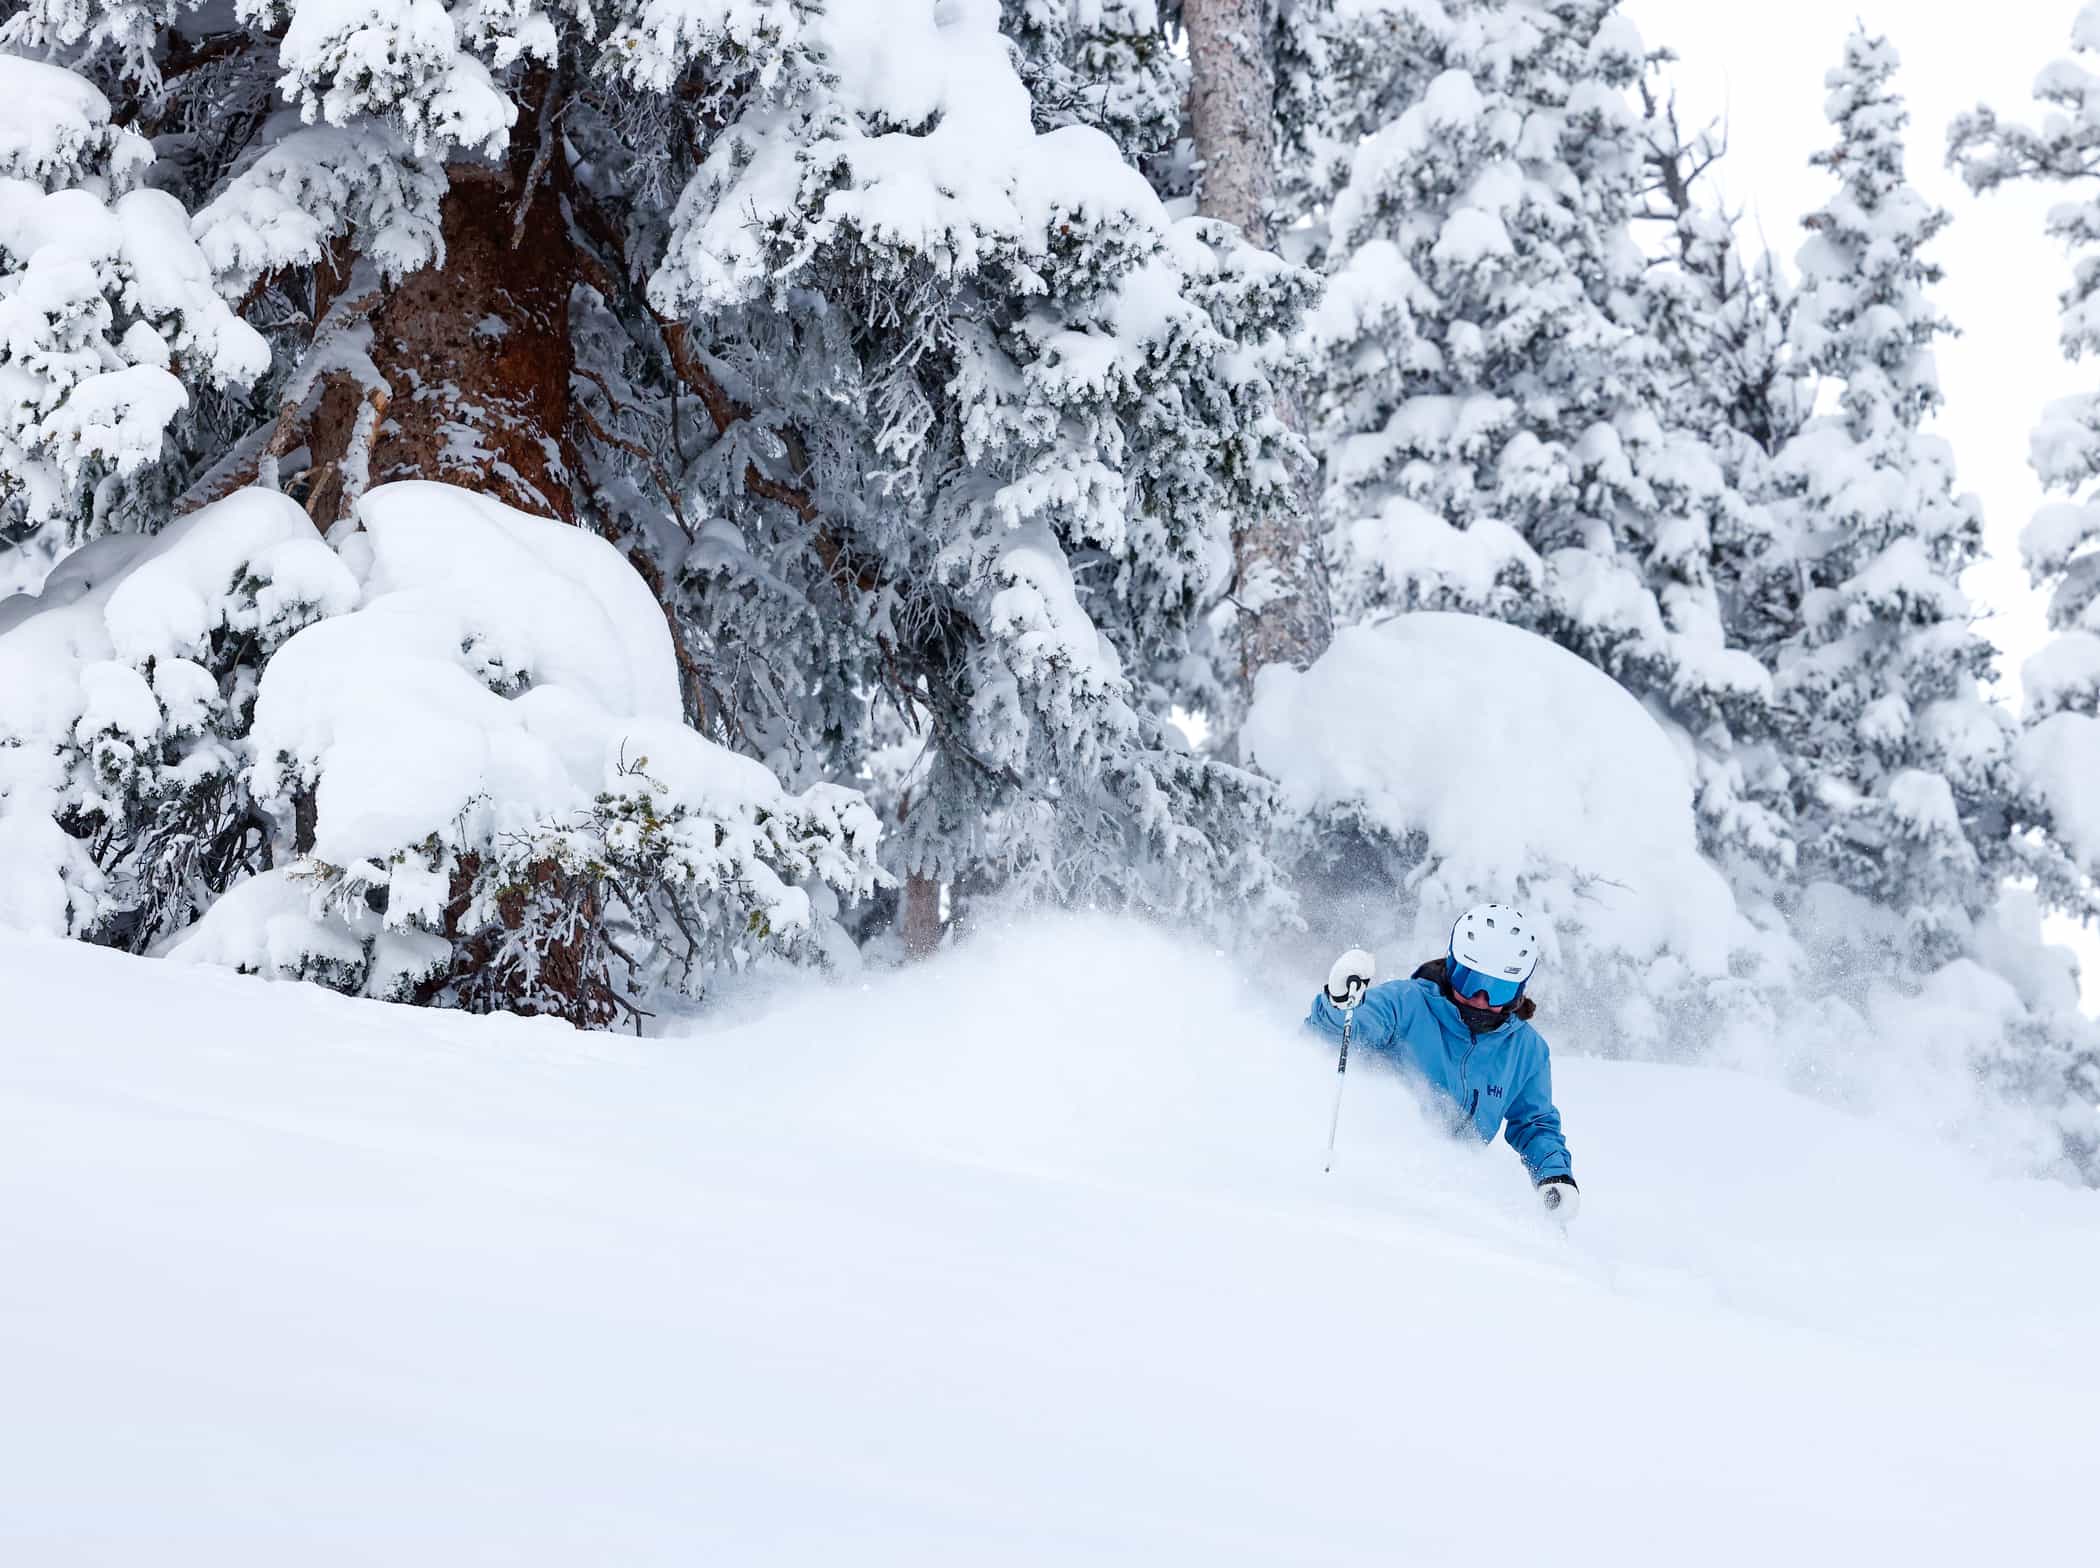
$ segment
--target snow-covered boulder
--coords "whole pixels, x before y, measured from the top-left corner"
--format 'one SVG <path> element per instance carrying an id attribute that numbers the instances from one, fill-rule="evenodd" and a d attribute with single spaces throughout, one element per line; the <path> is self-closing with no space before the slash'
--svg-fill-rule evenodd
<path id="1" fill-rule="evenodd" d="M 1374 912 L 1412 955 L 1441 956 L 1454 914 L 1471 901 L 1492 897 L 1522 904 L 1549 932 L 1542 990 L 1609 997 L 1609 1027 L 1628 1045 L 1644 1045 L 1658 1026 L 1658 1008 L 1729 984 L 1731 967 L 1761 942 L 1718 872 L 1698 851 L 1690 775 L 1680 750 L 1638 701 L 1601 671 L 1547 640 L 1502 622 L 1456 613 L 1421 612 L 1342 631 L 1328 653 L 1305 673 L 1275 666 L 1263 672 L 1241 740 L 1248 759 L 1277 782 L 1289 807 L 1327 839 L 1315 847 Z"/>

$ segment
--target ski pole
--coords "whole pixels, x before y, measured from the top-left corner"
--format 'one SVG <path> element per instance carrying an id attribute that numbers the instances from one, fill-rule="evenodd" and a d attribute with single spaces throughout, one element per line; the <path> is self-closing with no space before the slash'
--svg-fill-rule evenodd
<path id="1" fill-rule="evenodd" d="M 1340 1113 L 1353 1022 L 1354 1004 L 1344 1008 L 1344 1025 L 1338 1062 L 1336 1091 L 1330 1126 L 1330 1132 L 1325 1170 L 1331 1173 L 1337 1139 Z"/>

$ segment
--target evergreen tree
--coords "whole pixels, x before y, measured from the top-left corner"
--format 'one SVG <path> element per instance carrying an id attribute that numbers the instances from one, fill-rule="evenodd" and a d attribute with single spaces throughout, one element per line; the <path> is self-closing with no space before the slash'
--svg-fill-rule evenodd
<path id="1" fill-rule="evenodd" d="M 2079 393 L 2049 404 L 2032 436 L 2029 460 L 2046 486 L 2070 498 L 2045 505 L 2020 536 L 2023 557 L 2036 584 L 2050 590 L 2048 620 L 2056 635 L 2022 671 L 2027 705 L 2003 793 L 2021 831 L 2015 845 L 2045 904 L 2091 921 L 2100 914 L 2100 813 L 2094 810 L 2093 780 L 2100 775 L 2100 502 L 2091 491 L 2100 474 L 2100 393 Z M 1949 157 L 1972 189 L 1983 193 L 2023 180 L 2068 186 L 2067 199 L 2050 209 L 2048 231 L 2079 255 L 2060 301 L 2059 341 L 2066 358 L 2078 362 L 2100 348 L 2100 182 L 2093 173 L 2100 143 L 2100 5 L 2087 4 L 2073 21 L 2073 56 L 2052 63 L 2038 76 L 2036 95 L 2054 110 L 2038 128 L 2004 120 L 1985 105 L 1957 118 L 1950 129 Z M 1998 1078 L 2046 1105 L 2058 1085 L 2066 1151 L 2091 1180 L 2100 1180 L 2100 1136 L 2091 1112 L 2100 1099 L 2100 1031 L 2079 1013 L 2075 988 L 2060 984 L 2053 996 L 2037 999 L 2029 1046 Z"/>
<path id="2" fill-rule="evenodd" d="M 219 296 L 179 201 L 140 184 L 153 155 L 145 140 L 113 119 L 110 102 L 86 81 L 53 66 L 0 54 L 0 92 L 12 109 L 0 127 L 0 463 L 0 544 L 33 552 L 45 566 L 64 547 L 123 524 L 141 474 L 158 461 L 174 427 L 189 420 L 192 395 L 257 379 L 269 366 L 265 343 Z"/>
<path id="3" fill-rule="evenodd" d="M 1905 916 L 1909 962 L 1930 966 L 1964 950 L 1970 921 L 1988 905 L 2014 860 L 2000 786 L 2008 726 L 1979 689 L 1993 662 L 1958 580 L 1980 551 L 1981 521 L 1975 498 L 1955 492 L 1952 451 L 1922 427 L 1942 403 L 1931 348 L 1951 328 L 1928 295 L 1941 272 L 1923 253 L 1949 219 L 1907 183 L 1903 165 L 1907 108 L 1890 86 L 1898 59 L 1886 40 L 1855 32 L 1827 83 L 1826 111 L 1838 140 L 1814 160 L 1838 180 L 1833 196 L 1809 217 L 1791 338 L 1805 365 L 1839 387 L 1837 410 L 1809 421 L 1777 458 L 1803 576 L 1798 628 L 1778 656 L 1796 774 L 1803 873 L 1831 879 Z"/>
<path id="4" fill-rule="evenodd" d="M 1787 349 L 1794 294 L 1769 251 L 1746 256 L 1737 234 L 1739 216 L 1723 207 L 1712 192 L 1711 173 L 1728 155 L 1726 135 L 1715 125 L 1688 134 L 1680 123 L 1674 93 L 1661 90 L 1660 76 L 1670 57 L 1658 55 L 1642 85 L 1642 155 L 1647 179 L 1640 218 L 1663 231 L 1662 244 L 1644 276 L 1649 302 L 1648 328 L 1667 349 L 1677 380 L 1671 390 L 1687 424 L 1702 431 L 1730 465 L 1747 475 L 1738 487 L 1748 496 L 1763 493 L 1756 456 L 1774 454 L 1797 432 L 1810 410 L 1804 374 Z"/>
<path id="5" fill-rule="evenodd" d="M 1806 417 L 1808 397 L 1786 342 L 1791 297 L 1769 252 L 1748 264 L 1737 241 L 1735 219 L 1709 197 L 1709 174 L 1726 153 L 1724 138 L 1712 127 L 1687 135 L 1679 123 L 1674 96 L 1657 91 L 1661 55 L 1641 85 L 1646 186 L 1640 216 L 1660 239 L 1633 297 L 1634 317 L 1649 348 L 1658 409 L 1675 427 L 1701 445 L 1714 466 L 1699 494 L 1708 521 L 1703 562 L 1712 594 L 1700 606 L 1716 620 L 1720 639 L 1768 664 L 1793 625 L 1798 580 L 1793 550 L 1774 499 L 1773 458 Z M 1695 752 L 1704 846 L 1728 866 L 1739 886 L 1776 894 L 1795 865 L 1788 769 L 1771 705 L 1737 703 L 1732 726 L 1708 725 Z"/>
<path id="6" fill-rule="evenodd" d="M 1038 125 L 1047 130 L 1074 124 L 1090 126 L 1112 137 L 1129 162 L 1160 178 L 1184 133 L 1189 63 L 1168 20 L 1174 9 L 1155 0 L 1002 0 L 1003 29 L 1014 43 L 1018 68 L 1031 96 Z"/>
<path id="7" fill-rule="evenodd" d="M 1230 350 L 1216 357 L 1204 399 L 1277 415 L 1245 425 L 1253 437 L 1229 458 L 1246 504 L 1233 513 L 1234 580 L 1203 631 L 1163 675 L 1181 706 L 1204 713 L 1215 749 L 1228 752 L 1253 669 L 1277 654 L 1257 651 L 1278 637 L 1298 648 L 1288 659 L 1302 664 L 1323 645 L 1328 631 L 1324 577 L 1315 570 L 1304 582 L 1264 565 L 1265 551 L 1291 554 L 1305 521 L 1303 485 L 1311 460 L 1297 431 L 1292 388 L 1307 369 L 1290 327 L 1314 291 L 1313 277 L 1280 263 L 1272 248 L 1273 228 L 1287 217 L 1283 194 L 1307 156 L 1321 101 L 1311 62 L 1321 57 L 1329 0 L 1291 0 L 1269 7 L 1248 36 L 1262 41 L 1249 103 L 1267 106 L 1260 142 L 1210 125 L 1207 135 L 1224 140 L 1234 190 L 1264 193 L 1227 213 L 1198 191 L 1207 163 L 1191 88 L 1190 52 L 1203 59 L 1217 19 L 1197 6 L 1192 41 L 1183 5 L 1094 0 L 1029 0 L 1004 7 L 1021 74 L 1035 89 L 1038 123 L 1089 125 L 1119 139 L 1174 211 L 1196 206 L 1204 217 L 1182 227 L 1213 253 L 1208 269 L 1223 287 L 1211 294 Z M 1150 103 L 1148 135 L 1131 138 L 1123 105 Z M 1232 297 L 1289 299 L 1285 311 L 1246 312 Z M 1317 569 L 1318 559 L 1299 550 L 1292 559 Z"/>
<path id="8" fill-rule="evenodd" d="M 2100 477 L 2100 393 L 2079 393 L 2048 405 L 2031 439 L 2030 462 L 2046 486 L 2071 498 L 2044 506 L 2021 536 L 2022 553 L 2035 583 L 2051 591 L 2047 619 L 2056 636 L 2024 670 L 2027 706 L 2013 791 L 2028 825 L 2043 831 L 2030 868 L 2052 904 L 2090 917 L 2100 911 L 2092 880 L 2100 875 L 2100 815 L 2093 811 L 2092 779 L 2100 774 L 2100 500 L 2091 489 Z M 1950 131 L 1950 157 L 1972 189 L 1984 193 L 2018 181 L 2044 181 L 2068 187 L 2067 199 L 2050 210 L 2048 231 L 2079 254 L 2062 300 L 2058 335 L 2064 356 L 2075 363 L 2100 350 L 2100 178 L 2094 174 L 2100 147 L 2100 6 L 2086 5 L 2073 24 L 2074 55 L 2049 65 L 2038 78 L 2037 96 L 2055 111 L 2037 128 L 2003 120 L 1986 106 L 1958 118 Z M 2046 852 L 2060 846 L 2068 860 Z"/>
<path id="9" fill-rule="evenodd" d="M 1303 118 L 1285 111 L 1280 43 L 1290 36 L 1281 0 L 1183 0 L 1182 13 L 1190 59 L 1190 140 L 1196 160 L 1199 211 L 1234 227 L 1249 247 L 1268 253 L 1274 242 L 1282 130 Z M 1243 688 L 1268 664 L 1305 667 L 1326 650 L 1334 629 L 1331 598 L 1310 507 L 1295 481 L 1272 485 L 1264 505 L 1238 514 L 1232 535 L 1235 566 L 1233 589 Z M 1287 397 L 1276 404 L 1277 424 L 1257 464 L 1272 475 L 1302 462 L 1297 409 Z"/>
<path id="10" fill-rule="evenodd" d="M 1421 604 L 1489 613 L 1543 632 L 1611 673 L 1683 729 L 1701 755 L 1711 839 L 1772 838 L 1741 810 L 1730 775 L 1735 730 L 1756 728 L 1770 685 L 1757 661 L 1730 647 L 1712 562 L 1716 536 L 1738 526 L 1739 503 L 1701 431 L 1683 420 L 1663 352 L 1642 320 L 1642 260 L 1629 232 L 1645 178 L 1641 128 L 1628 97 L 1644 59 L 1638 38 L 1610 4 L 1468 3 L 1413 21 L 1422 87 L 1398 118 L 1363 143 L 1331 214 L 1330 289 L 1314 324 L 1322 361 L 1319 419 L 1331 553 L 1345 619 Z"/>
<path id="11" fill-rule="evenodd" d="M 902 728 L 916 744 L 884 854 L 894 874 L 1016 895 L 1242 911 L 1280 902 L 1260 845 L 1268 795 L 1258 780 L 1188 751 L 1166 718 L 1205 651 L 1205 617 L 1230 581 L 1230 520 L 1268 505 L 1286 484 L 1271 383 L 1258 373 L 1311 295 L 1307 277 L 1195 220 L 1176 220 L 1084 114 L 1105 114 L 1134 152 L 1164 123 L 1159 97 L 1178 67 L 1142 43 L 1146 7 L 1091 7 L 1073 40 L 1155 86 L 1038 114 L 990 1 L 706 0 L 696 5 L 362 6 L 303 0 L 230 12 L 177 0 L 32 0 L 5 23 L 6 45 L 78 69 L 162 152 L 151 196 L 188 205 L 218 310 L 251 351 L 224 363 L 178 355 L 185 376 L 253 376 L 253 397 L 214 397 L 165 441 L 154 481 L 168 501 L 120 519 L 136 528 L 254 483 L 291 495 L 337 548 L 356 554 L 365 498 L 392 480 L 447 479 L 618 540 L 672 627 L 688 720 L 800 787 L 856 779 Z M 228 301 L 264 335 L 268 365 L 232 317 Z"/>

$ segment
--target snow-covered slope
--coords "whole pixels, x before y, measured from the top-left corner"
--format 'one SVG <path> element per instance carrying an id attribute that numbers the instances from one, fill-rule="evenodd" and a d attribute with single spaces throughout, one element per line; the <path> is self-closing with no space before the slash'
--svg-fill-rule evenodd
<path id="1" fill-rule="evenodd" d="M 0 1392 L 0 1562 L 31 1564 L 1094 1564 L 1965 1562 L 2067 1559 L 2090 1534 L 2100 1194 L 1989 1180 L 1963 1158 L 1724 1072 L 1564 1059 L 1556 1074 L 1588 1208 L 1566 1241 L 1540 1220 L 1512 1156 L 1443 1142 L 1394 1078 L 1351 1072 L 1338 1170 L 1320 1174 L 1332 1059 L 1289 1027 L 1304 998 L 1252 994 L 1217 962 L 1134 927 L 1078 921 L 994 936 L 910 974 L 827 990 L 688 1038 L 639 1041 L 400 1009 L 38 939 L 0 942 Z"/>

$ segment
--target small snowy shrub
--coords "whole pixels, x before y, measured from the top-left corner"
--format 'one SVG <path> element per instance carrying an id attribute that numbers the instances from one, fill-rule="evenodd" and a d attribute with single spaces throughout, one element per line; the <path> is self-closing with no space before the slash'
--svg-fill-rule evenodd
<path id="1" fill-rule="evenodd" d="M 605 1025 L 636 1005 L 628 999 L 658 984 L 695 992 L 703 976 L 766 947 L 797 951 L 809 940 L 812 911 L 799 882 L 831 880 L 863 892 L 871 889 L 864 858 L 872 842 L 873 821 L 850 793 L 825 786 L 726 823 L 702 814 L 647 772 L 647 757 L 619 766 L 620 788 L 603 792 L 575 818 L 509 837 L 453 862 L 451 884 L 465 891 L 445 910 L 454 966 L 442 984 L 447 998 L 471 1010 L 558 1014 L 580 1024 Z"/>
<path id="2" fill-rule="evenodd" d="M 833 950 L 813 888 L 859 897 L 873 889 L 876 821 L 858 794 L 824 784 L 790 796 L 764 766 L 714 745 L 683 725 L 668 626 L 646 585 L 611 545 L 582 531 L 449 486 L 413 483 L 375 487 L 358 503 L 361 603 L 292 637 L 263 672 L 247 742 L 254 803 L 276 826 L 278 864 L 213 908 L 173 945 L 174 954 L 386 997 L 557 1015 L 604 1026 L 660 982 L 696 993 L 713 971 L 770 952 L 819 961 Z"/>
<path id="3" fill-rule="evenodd" d="M 248 491 L 178 520 L 157 537 L 109 536 L 69 556 L 38 596 L 0 601 L 0 923 L 142 949 L 186 924 L 215 897 L 268 863 L 268 826 L 247 790 L 245 744 L 261 668 L 274 651 L 304 626 L 354 605 L 357 585 L 294 503 L 270 492 Z"/>
<path id="4" fill-rule="evenodd" d="M 660 983 L 696 992 L 709 974 L 767 951 L 824 960 L 837 896 L 871 892 L 876 821 L 858 794 L 823 784 L 790 796 L 763 766 L 725 751 L 682 726 L 668 628 L 645 584 L 603 540 L 448 487 L 404 485 L 369 492 L 345 562 L 288 497 L 251 488 L 178 520 L 156 538 L 111 537 L 70 556 L 40 596 L 0 603 L 0 922 L 142 949 L 168 940 L 177 954 L 374 995 L 535 1012 L 602 1026 Z"/>

